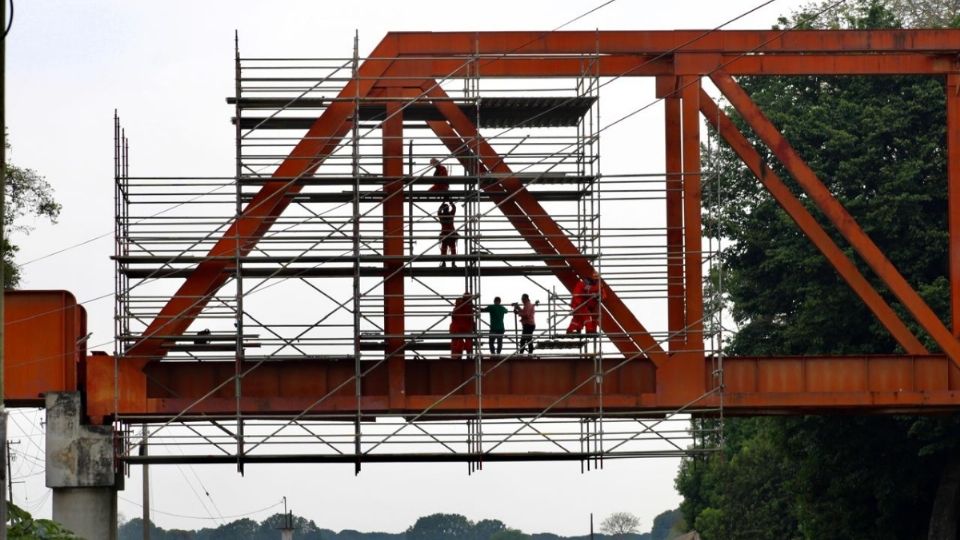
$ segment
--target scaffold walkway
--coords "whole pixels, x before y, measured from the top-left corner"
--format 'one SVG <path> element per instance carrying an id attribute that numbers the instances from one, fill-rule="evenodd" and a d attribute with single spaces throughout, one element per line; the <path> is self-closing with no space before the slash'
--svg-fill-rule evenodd
<path id="1" fill-rule="evenodd" d="M 138 360 L 164 365 L 204 363 L 222 371 L 224 383 L 204 394 L 204 400 L 237 401 L 236 414 L 196 412 L 194 402 L 180 414 L 115 418 L 128 437 L 120 455 L 129 463 L 139 461 L 140 423 L 150 423 L 148 460 L 154 462 L 204 460 L 242 463 L 288 461 L 360 463 L 382 461 L 465 461 L 473 472 L 486 460 L 573 459 L 590 469 L 609 457 L 684 456 L 712 451 L 705 435 L 722 429 L 722 421 L 689 422 L 691 415 L 722 419 L 722 408 L 697 404 L 640 415 L 622 398 L 625 393 L 642 394 L 652 353 L 626 321 L 613 319 L 606 302 L 618 301 L 626 312 L 663 312 L 672 290 L 669 266 L 683 257 L 666 243 L 669 229 L 658 216 L 671 188 L 666 173 L 601 172 L 599 57 L 579 54 L 582 72 L 574 78 L 483 78 L 484 55 L 455 58 L 463 63 L 450 77 L 418 91 L 379 77 L 380 91 L 344 97 L 345 88 L 364 86 L 363 64 L 383 58 L 360 58 L 356 49 L 352 58 L 241 58 L 237 50 L 235 95 L 226 99 L 234 112 L 236 163 L 233 177 L 131 176 L 125 135 L 116 118 L 116 361 Z M 331 382 L 304 380 L 306 388 L 315 383 L 317 403 L 337 399 L 336 411 L 309 406 L 296 415 L 244 414 L 238 405 L 254 372 L 279 365 L 326 365 Z M 391 385 L 396 370 L 406 374 L 406 385 L 434 398 L 412 415 L 409 400 L 401 410 L 387 403 L 368 410 L 363 399 Z M 529 386 L 538 413 L 505 411 L 487 389 L 503 387 L 498 377 L 509 372 Z M 282 170 L 305 142 L 331 147 L 322 163 L 306 163 L 302 174 L 284 176 Z M 691 322 L 691 333 L 647 328 L 655 346 L 696 341 L 700 327 L 719 312 Z M 227 279 L 213 290 L 184 293 L 182 282 L 213 264 Z M 349 107 L 348 121 L 331 137 L 312 134 L 316 121 L 333 107 Z M 495 350 L 489 316 L 483 311 L 497 296 L 507 310 L 501 350 Z M 577 367 L 566 382 L 535 380 L 536 365 L 562 361 Z M 525 339 L 518 315 L 522 294 L 536 306 L 536 329 Z M 252 234 L 229 233 L 242 218 L 264 221 Z M 173 294 L 192 306 L 171 318 L 164 310 Z M 597 272 L 588 293 L 571 293 L 573 281 L 589 278 L 584 269 Z M 699 354 L 718 357 L 720 337 L 709 333 Z M 146 370 L 154 394 L 166 395 L 164 376 Z M 184 313 L 189 313 L 188 331 L 163 330 Z M 458 399 L 470 405 L 454 410 L 437 405 Z"/>

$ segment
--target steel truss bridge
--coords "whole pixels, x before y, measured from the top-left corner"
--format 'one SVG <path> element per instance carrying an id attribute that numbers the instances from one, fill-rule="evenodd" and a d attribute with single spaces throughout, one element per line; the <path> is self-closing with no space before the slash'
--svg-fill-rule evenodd
<path id="1" fill-rule="evenodd" d="M 67 292 L 7 293 L 7 404 L 39 405 L 44 391 L 81 391 L 88 421 L 118 428 L 117 456 L 124 462 L 180 463 L 345 462 L 462 461 L 472 469 L 494 460 L 572 459 L 591 467 L 608 458 L 706 453 L 724 414 L 782 414 L 843 411 L 886 414 L 956 409 L 960 402 L 960 38 L 958 30 L 772 31 L 667 31 L 390 33 L 365 57 L 321 58 L 245 58 L 237 52 L 234 109 L 236 159 L 234 175 L 222 177 L 151 177 L 130 175 L 127 138 L 117 119 L 115 150 L 116 208 L 116 345 L 113 354 L 86 353 L 84 311 Z M 738 76 L 921 75 L 946 79 L 950 327 L 933 311 L 737 82 Z M 723 318 L 705 299 L 704 277 L 714 265 L 717 245 L 704 239 L 703 142 L 727 145 L 895 339 L 900 349 L 855 356 L 745 358 L 722 354 Z M 655 77 L 655 99 L 662 100 L 665 171 L 600 171 L 600 91 L 615 79 Z M 487 352 L 485 317 L 475 314 L 476 329 L 466 335 L 448 330 L 451 306 L 464 290 L 486 303 L 499 291 L 521 289 L 542 300 L 533 354 L 519 354 L 511 331 L 502 355 Z M 577 282 L 596 271 L 601 275 L 600 331 L 594 335 L 566 335 L 570 295 Z M 439 256 L 435 207 L 447 195 L 456 203 L 460 251 L 453 257 Z M 791 191 L 713 97 L 722 96 L 804 192 Z M 449 192 L 432 191 L 432 157 L 450 169 Z M 457 338 L 473 340 L 467 355 L 452 357 L 448 343 Z M 705 141 L 702 122 L 714 128 L 719 141 Z M 917 327 L 936 344 L 936 351 L 923 346 Z M 689 418 L 719 419 L 690 425 Z M 854 257 L 871 269 L 862 274 Z"/>

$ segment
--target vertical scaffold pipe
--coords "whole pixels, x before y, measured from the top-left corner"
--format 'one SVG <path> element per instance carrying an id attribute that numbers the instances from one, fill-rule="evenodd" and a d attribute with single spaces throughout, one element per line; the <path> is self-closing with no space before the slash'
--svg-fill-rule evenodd
<path id="1" fill-rule="evenodd" d="M 237 441 L 237 469 L 241 476 L 244 472 L 243 456 L 244 452 L 244 428 L 241 410 L 242 388 L 242 376 L 244 351 L 242 339 L 243 331 L 243 301 L 244 295 L 242 279 L 242 264 L 241 257 L 243 240 L 240 235 L 240 229 L 237 227 L 235 242 L 235 352 L 235 371 L 234 378 L 236 411 Z M 235 116 L 237 120 L 235 124 L 235 191 L 236 195 L 235 222 L 239 221 L 243 211 L 241 178 L 242 174 L 242 144 L 241 117 L 242 111 L 241 100 L 242 89 L 241 84 L 241 64 L 239 51 L 238 33 L 235 29 Z"/>
<path id="2" fill-rule="evenodd" d="M 356 415 L 354 426 L 355 475 L 359 473 L 361 468 L 361 391 L 360 338 L 360 270 L 359 266 L 360 244 L 360 219 L 359 196 L 360 191 L 359 178 L 360 171 L 359 164 L 359 102 L 360 96 L 358 36 L 358 31 L 355 30 L 353 53 L 352 75 L 355 85 L 354 106 L 352 122 L 352 164 L 353 186 L 352 211 L 353 233 L 352 243 L 353 259 L 353 301 L 352 306 L 354 338 L 353 343 L 355 393 L 356 403 Z"/>

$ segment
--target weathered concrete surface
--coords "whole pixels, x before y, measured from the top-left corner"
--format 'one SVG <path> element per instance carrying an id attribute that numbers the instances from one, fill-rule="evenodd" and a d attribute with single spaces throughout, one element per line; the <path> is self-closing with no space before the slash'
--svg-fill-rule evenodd
<path id="1" fill-rule="evenodd" d="M 86 540 L 117 540 L 117 502 L 116 491 L 111 487 L 85 487 L 81 488 L 53 488 L 53 506 L 52 519 Z"/>
<path id="2" fill-rule="evenodd" d="M 46 394 L 46 485 L 53 489 L 53 519 L 82 537 L 91 540 L 115 540 L 117 536 L 117 505 L 116 492 L 118 478 L 115 471 L 112 427 L 108 426 L 90 426 L 81 424 L 81 394 L 74 392 Z"/>
<path id="3" fill-rule="evenodd" d="M 81 404 L 79 393 L 66 392 L 64 393 L 47 393 L 46 398 L 46 483 L 49 488 L 64 487 L 113 487 L 115 483 L 114 458 L 112 428 L 108 426 L 89 426 L 80 424 Z"/>

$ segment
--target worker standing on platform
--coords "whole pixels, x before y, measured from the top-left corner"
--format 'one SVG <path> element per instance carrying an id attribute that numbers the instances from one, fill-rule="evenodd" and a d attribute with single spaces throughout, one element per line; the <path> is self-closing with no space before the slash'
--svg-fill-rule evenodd
<path id="1" fill-rule="evenodd" d="M 501 354 L 503 345 L 503 336 L 505 332 L 504 317 L 508 311 L 506 307 L 501 304 L 501 297 L 495 297 L 494 303 L 483 308 L 482 311 L 490 314 L 490 329 L 489 346 L 491 355 L 497 355 Z"/>
<path id="2" fill-rule="evenodd" d="M 454 226 L 456 210 L 456 206 L 448 198 L 440 206 L 437 213 L 437 217 L 441 227 L 439 236 L 441 249 L 441 256 L 446 257 L 448 253 L 452 256 L 457 255 L 457 242 L 459 235 Z M 443 260 L 440 266 L 445 267 L 447 262 Z M 455 261 L 451 261 L 452 267 L 456 267 Z"/>
<path id="3" fill-rule="evenodd" d="M 434 168 L 434 183 L 428 191 L 429 192 L 440 192 L 445 194 L 449 192 L 450 186 L 447 178 L 449 175 L 447 168 L 436 158 L 431 158 L 430 163 Z"/>
<path id="4" fill-rule="evenodd" d="M 534 345 L 532 335 L 536 327 L 535 318 L 535 308 L 540 302 L 532 303 L 528 294 L 523 294 L 521 298 L 521 304 L 513 303 L 514 313 L 519 315 L 522 328 L 520 341 L 517 353 L 522 354 L 527 346 L 529 346 L 529 354 L 533 354 Z"/>
<path id="5" fill-rule="evenodd" d="M 475 331 L 474 316 L 474 308 L 472 296 L 469 292 L 465 292 L 461 297 L 456 300 L 454 307 L 451 313 L 451 323 L 449 329 L 451 336 L 451 357 L 458 360 L 462 358 L 462 353 L 472 351 L 473 343 L 473 339 L 472 335 Z"/>
<path id="6" fill-rule="evenodd" d="M 572 320 L 567 330 L 567 334 L 578 334 L 585 325 L 587 334 L 596 334 L 598 327 L 601 301 L 605 296 L 605 291 L 601 290 L 598 272 L 593 271 L 589 277 L 578 282 L 574 289 L 571 301 Z"/>

